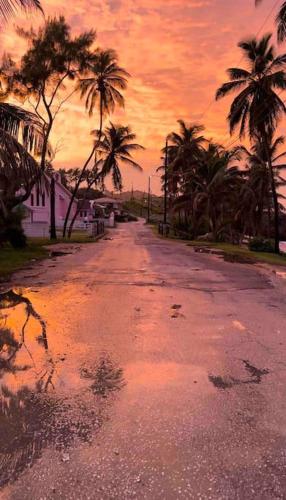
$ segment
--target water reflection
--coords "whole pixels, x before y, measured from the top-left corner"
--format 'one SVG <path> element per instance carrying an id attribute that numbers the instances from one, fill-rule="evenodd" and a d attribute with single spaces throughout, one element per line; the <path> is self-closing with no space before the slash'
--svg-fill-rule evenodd
<path id="1" fill-rule="evenodd" d="M 64 369 L 63 356 L 58 357 L 53 355 L 52 342 L 48 338 L 46 322 L 36 310 L 30 299 L 19 291 L 11 290 L 0 295 L 0 487 L 15 479 L 25 468 L 32 465 L 41 455 L 44 448 L 50 445 L 61 451 L 72 445 L 76 439 L 87 442 L 91 441 L 94 431 L 99 428 L 103 421 L 101 399 L 106 398 L 108 394 L 121 388 L 123 384 L 123 371 L 115 366 L 106 354 L 102 355 L 99 360 L 92 365 L 81 367 L 76 365 L 77 359 L 75 351 L 74 357 L 76 361 L 72 366 L 72 378 L 76 390 L 70 394 L 57 391 L 57 383 Z"/>

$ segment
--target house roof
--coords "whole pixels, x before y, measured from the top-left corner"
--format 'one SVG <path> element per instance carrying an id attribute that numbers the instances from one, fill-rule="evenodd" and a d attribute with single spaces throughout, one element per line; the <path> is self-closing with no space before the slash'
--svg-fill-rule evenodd
<path id="1" fill-rule="evenodd" d="M 72 196 L 72 194 L 58 179 L 59 176 L 56 176 L 55 178 L 55 182 L 58 188 L 59 188 L 66 194 L 70 197 Z M 48 181 L 50 184 L 51 176 L 49 174 L 45 173 L 44 172 L 44 176 Z M 78 203 L 78 199 L 76 197 L 74 200 L 75 203 Z"/>

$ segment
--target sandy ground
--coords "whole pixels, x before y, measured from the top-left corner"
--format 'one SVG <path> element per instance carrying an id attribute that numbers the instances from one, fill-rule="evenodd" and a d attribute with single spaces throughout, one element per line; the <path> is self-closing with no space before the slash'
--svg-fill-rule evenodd
<path id="1" fill-rule="evenodd" d="M 1 296 L 2 324 L 19 343 L 8 342 L 12 357 L 0 366 L 0 475 L 3 499 L 27 500 L 54 499 L 264 499 L 286 499 L 286 337 L 286 282 L 253 266 L 227 263 L 215 256 L 197 254 L 184 244 L 155 238 L 150 229 L 140 222 L 121 225 L 111 233 L 111 239 L 71 249 L 75 253 L 49 260 L 17 274 L 13 281 L 14 295 Z"/>

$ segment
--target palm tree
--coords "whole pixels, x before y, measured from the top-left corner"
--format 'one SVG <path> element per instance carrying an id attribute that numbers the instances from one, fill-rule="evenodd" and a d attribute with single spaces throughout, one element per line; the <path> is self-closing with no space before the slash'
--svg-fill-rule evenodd
<path id="1" fill-rule="evenodd" d="M 40 151 L 43 139 L 43 125 L 36 115 L 17 106 L 7 103 L 0 103 L 0 210 L 1 241 L 8 240 L 9 228 L 16 225 L 21 226 L 16 213 L 12 213 L 14 208 L 22 203 L 28 198 L 35 183 L 41 184 L 41 172 L 38 164 L 32 155 L 37 155 Z M 21 232 L 20 226 L 18 231 Z"/>
<path id="2" fill-rule="evenodd" d="M 193 201 L 194 212 L 197 222 L 204 222 L 209 228 L 214 240 L 218 239 L 225 228 L 233 223 L 234 213 L 234 209 L 236 205 L 240 186 L 242 182 L 242 175 L 238 167 L 233 165 L 233 162 L 240 159 L 240 156 L 238 148 L 228 151 L 221 146 L 213 143 L 209 143 L 208 147 L 201 153 L 194 176 L 194 182 L 195 188 L 192 195 Z"/>
<path id="3" fill-rule="evenodd" d="M 201 133 L 204 129 L 203 125 L 195 124 L 188 124 L 183 120 L 178 120 L 179 126 L 179 132 L 173 132 L 168 135 L 168 145 L 163 149 L 164 157 L 167 153 L 167 160 L 166 177 L 163 178 L 163 182 L 167 184 L 167 189 L 169 196 L 169 205 L 171 212 L 172 210 L 177 197 L 181 195 L 180 185 L 182 184 L 184 189 L 186 189 L 187 180 L 192 169 L 206 141 Z M 184 203 L 185 218 L 187 218 L 187 204 Z"/>
<path id="4" fill-rule="evenodd" d="M 231 106 L 228 118 L 231 135 L 238 126 L 240 138 L 245 135 L 247 128 L 249 137 L 252 142 L 259 136 L 264 143 L 271 180 L 271 186 L 275 216 L 275 252 L 279 254 L 279 207 L 276 189 L 274 171 L 272 167 L 271 156 L 269 148 L 269 139 L 274 133 L 282 116 L 286 111 L 285 105 L 277 91 L 281 92 L 286 89 L 286 74 L 282 67 L 286 61 L 286 54 L 277 56 L 273 45 L 270 44 L 271 34 L 263 36 L 260 41 L 255 38 L 240 42 L 238 45 L 243 51 L 248 63 L 249 69 L 235 68 L 227 69 L 230 80 L 219 88 L 216 94 L 216 99 L 220 99 L 235 91 L 239 91 Z"/>
<path id="5" fill-rule="evenodd" d="M 130 76 L 125 69 L 121 68 L 118 64 L 118 57 L 115 51 L 111 50 L 101 50 L 95 53 L 94 59 L 89 69 L 90 76 L 81 80 L 79 84 L 79 89 L 81 93 L 81 97 L 86 99 L 86 107 L 91 117 L 97 105 L 99 113 L 99 131 L 98 140 L 94 145 L 91 152 L 82 169 L 82 174 L 79 178 L 75 186 L 66 215 L 63 232 L 63 236 L 65 236 L 69 216 L 71 211 L 72 205 L 84 176 L 85 171 L 92 158 L 95 154 L 98 144 L 101 139 L 103 123 L 103 119 L 105 115 L 112 113 L 117 105 L 124 107 L 124 98 L 121 91 L 126 89 L 127 85 L 127 78 Z"/>
<path id="6" fill-rule="evenodd" d="M 273 207 L 273 202 L 269 194 L 271 191 L 271 180 L 267 160 L 267 155 L 263 143 L 258 136 L 256 141 L 252 146 L 250 150 L 242 146 L 241 151 L 245 153 L 247 161 L 247 168 L 245 172 L 247 176 L 247 181 L 245 185 L 245 189 L 248 193 L 248 219 L 253 220 L 254 230 L 255 234 L 262 234 L 263 229 L 262 225 L 265 218 L 264 216 L 266 209 L 268 214 L 268 232 L 270 237 L 271 231 L 271 223 Z M 274 172 L 275 178 L 276 189 L 285 184 L 285 180 L 281 175 L 281 171 L 286 168 L 285 164 L 279 162 L 286 157 L 286 152 L 279 152 L 280 147 L 284 145 L 286 139 L 282 136 L 279 136 L 275 139 L 270 137 L 269 146 L 269 151 Z M 283 195 L 279 194 L 278 198 Z"/>
<path id="7" fill-rule="evenodd" d="M 277 28 L 277 33 L 278 41 L 279 43 L 283 42 L 286 38 L 286 2 L 284 1 L 281 6 L 279 10 L 276 18 Z M 256 5 L 260 4 L 263 0 L 255 0 L 255 5 Z"/>
<path id="8" fill-rule="evenodd" d="M 132 133 L 131 129 L 127 126 L 117 125 L 111 124 L 105 129 L 102 140 L 101 137 L 100 131 L 95 131 L 94 133 L 98 147 L 98 152 L 100 159 L 98 163 L 100 169 L 99 178 L 103 181 L 107 176 L 111 174 L 114 188 L 117 190 L 122 190 L 122 177 L 120 167 L 121 163 L 141 171 L 142 167 L 132 158 L 132 153 L 144 149 L 144 147 L 134 142 L 136 139 L 136 134 Z"/>
<path id="9" fill-rule="evenodd" d="M 97 148 L 98 159 L 96 160 L 90 176 L 86 179 L 88 189 L 97 184 L 102 184 L 107 176 L 111 174 L 114 188 L 117 190 L 122 190 L 122 176 L 120 168 L 121 164 L 127 165 L 141 171 L 142 167 L 132 159 L 132 153 L 144 149 L 141 145 L 132 142 L 136 140 L 136 134 L 132 133 L 130 127 L 110 123 L 110 126 L 105 129 L 104 133 L 100 130 L 93 131 Z M 71 236 L 74 223 L 78 214 L 77 210 L 72 220 L 69 229 L 68 236 Z"/>
<path id="10" fill-rule="evenodd" d="M 178 120 L 180 127 L 179 133 L 173 131 L 168 137 L 169 142 L 168 149 L 168 153 L 169 163 L 172 163 L 173 169 L 174 171 L 181 169 L 185 170 L 189 167 L 191 163 L 198 155 L 202 149 L 202 147 L 206 140 L 200 133 L 204 130 L 204 126 L 197 124 L 187 124 L 182 120 Z"/>
<path id="11" fill-rule="evenodd" d="M 30 10 L 37 9 L 43 12 L 40 1 L 38 0 L 0 0 L 0 13 L 2 20 L 7 21 L 10 17 L 14 16 L 18 8 L 19 9 Z"/>

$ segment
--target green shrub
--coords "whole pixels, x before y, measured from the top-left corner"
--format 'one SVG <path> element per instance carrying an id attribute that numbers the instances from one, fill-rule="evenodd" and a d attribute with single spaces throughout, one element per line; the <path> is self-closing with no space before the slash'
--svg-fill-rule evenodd
<path id="1" fill-rule="evenodd" d="M 249 250 L 253 251 L 254 252 L 259 252 L 274 253 L 275 250 L 273 242 L 270 240 L 262 238 L 253 238 L 249 243 Z"/>

